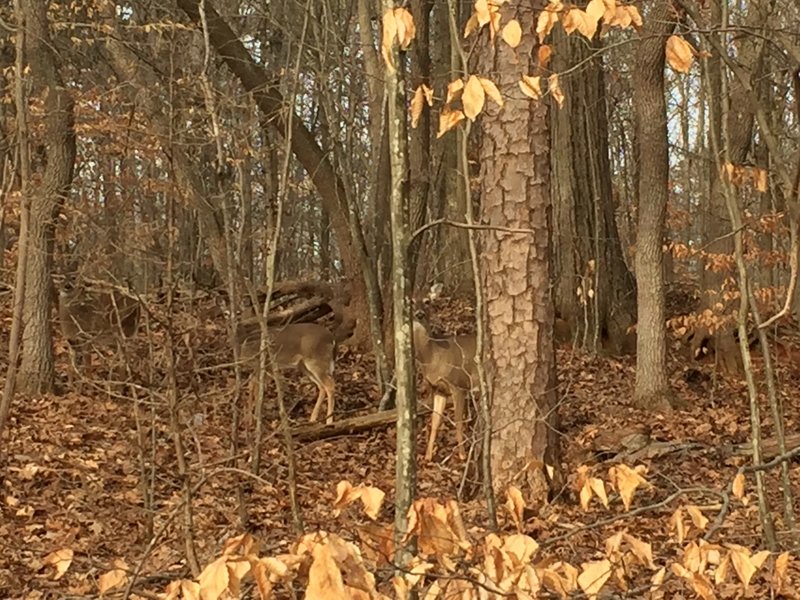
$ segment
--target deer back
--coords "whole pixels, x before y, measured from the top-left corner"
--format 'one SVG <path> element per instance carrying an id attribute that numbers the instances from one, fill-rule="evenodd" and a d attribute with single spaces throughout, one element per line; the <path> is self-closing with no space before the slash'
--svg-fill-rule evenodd
<path id="1" fill-rule="evenodd" d="M 295 323 L 282 326 L 273 326 L 268 329 L 271 357 L 279 368 L 288 368 L 315 363 L 327 370 L 333 362 L 336 344 L 333 334 L 324 326 L 314 323 Z M 260 329 L 255 322 L 240 326 L 238 336 L 241 341 L 241 358 L 252 369 L 257 368 L 260 349 Z"/>
<path id="2" fill-rule="evenodd" d="M 65 337 L 70 341 L 86 340 L 99 341 L 114 339 L 121 332 L 124 337 L 132 337 L 138 329 L 141 308 L 137 300 L 115 291 L 109 292 L 73 288 L 71 289 L 62 289 L 59 294 L 59 320 Z"/>

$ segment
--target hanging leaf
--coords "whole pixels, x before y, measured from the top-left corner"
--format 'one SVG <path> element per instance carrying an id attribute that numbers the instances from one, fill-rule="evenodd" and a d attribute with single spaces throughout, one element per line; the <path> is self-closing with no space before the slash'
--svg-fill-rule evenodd
<path id="1" fill-rule="evenodd" d="M 666 58 L 669 65 L 676 71 L 688 74 L 693 61 L 694 51 L 691 45 L 680 36 L 673 35 L 668 38 L 666 45 Z"/>

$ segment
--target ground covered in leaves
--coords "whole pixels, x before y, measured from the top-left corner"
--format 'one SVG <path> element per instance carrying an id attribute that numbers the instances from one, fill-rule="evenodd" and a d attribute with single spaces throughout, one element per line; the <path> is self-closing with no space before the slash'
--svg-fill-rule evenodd
<path id="1" fill-rule="evenodd" d="M 558 350 L 564 485 L 551 506 L 499 511 L 502 532 L 527 534 L 539 544 L 534 560 L 568 575 L 567 564 L 575 567 L 611 556 L 609 540 L 623 533 L 632 549 L 639 542 L 651 545 L 651 561 L 639 546 L 624 574 L 609 581 L 604 589 L 643 598 L 653 576 L 663 567 L 667 576 L 655 597 L 768 597 L 772 589 L 794 598 L 800 578 L 794 554 L 783 574 L 775 574 L 773 556 L 752 574 L 746 593 L 739 575 L 742 559 L 734 556 L 731 571 L 718 582 L 706 572 L 712 591 L 692 579 L 688 555 L 725 507 L 725 518 L 710 541 L 715 544 L 736 544 L 754 552 L 762 549 L 753 475 L 746 476 L 743 499 L 728 493 L 738 467 L 750 461 L 742 447 L 751 435 L 745 382 L 736 378 L 713 377 L 711 365 L 690 364 L 678 349 L 670 359 L 671 383 L 684 408 L 666 415 L 637 410 L 633 402 L 634 358 L 589 357 L 564 348 Z M 134 597 L 155 598 L 177 579 L 192 579 L 184 549 L 182 489 L 163 391 L 149 395 L 144 387 L 137 392 L 138 414 L 129 387 L 106 384 L 37 399 L 16 398 L 7 435 L 0 507 L 0 598 L 92 598 L 107 589 L 106 597 L 120 597 L 135 570 Z M 228 539 L 247 532 L 260 542 L 262 556 L 290 553 L 298 537 L 290 509 L 287 464 L 275 409 L 268 411 L 261 471 L 250 478 L 246 461 L 230 465 L 231 370 L 202 374 L 188 358 L 177 363 L 185 454 L 193 488 L 192 517 L 195 544 L 201 567 L 215 560 Z M 386 425 L 365 433 L 296 445 L 297 497 L 305 532 L 324 530 L 373 549 L 366 556 L 379 589 L 390 594 L 392 570 L 375 556 L 383 545 L 379 538 L 393 518 L 395 429 Z M 420 466 L 418 496 L 458 501 L 467 539 L 481 545 L 488 525 L 478 483 L 454 454 L 452 427 L 445 427 L 434 462 Z M 348 350 L 337 364 L 337 418 L 374 411 L 377 395 L 369 359 Z M 370 485 L 387 493 L 376 522 L 355 505 L 334 511 L 339 481 Z M 800 399 L 795 371 L 785 364 L 777 370 L 788 435 L 800 431 Z M 609 470 L 626 450 L 634 453 L 621 462 L 639 469 L 649 486 L 639 486 L 624 507 L 624 492 L 611 486 Z M 287 382 L 286 398 L 296 422 L 307 419 L 316 389 Z M 782 519 L 779 467 L 764 474 L 779 539 L 785 542 L 787 526 Z M 579 499 L 582 484 L 603 480 L 608 508 L 596 493 L 585 509 Z M 796 510 L 800 509 L 800 468 L 795 461 L 789 468 Z M 775 437 L 769 405 L 762 397 L 763 436 Z M 451 329 L 466 328 L 467 318 L 444 316 Z M 423 457 L 427 423 L 420 421 L 418 457 Z M 559 597 L 558 582 L 549 581 L 545 597 Z M 66 373 L 66 355 L 60 350 L 58 371 Z M 245 457 L 249 446 L 243 436 L 240 454 Z M 148 357 L 144 344 L 134 356 Z M 243 592 L 258 598 L 252 584 Z M 150 508 L 143 495 L 152 489 Z M 288 589 L 275 586 L 277 598 Z M 141 364 L 133 374 L 144 378 Z"/>

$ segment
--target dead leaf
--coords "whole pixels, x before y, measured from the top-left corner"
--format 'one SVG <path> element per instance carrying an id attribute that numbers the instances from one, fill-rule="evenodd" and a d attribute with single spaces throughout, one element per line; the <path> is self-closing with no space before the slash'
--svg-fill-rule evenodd
<path id="1" fill-rule="evenodd" d="M 478 77 L 472 74 L 469 78 L 464 88 L 462 99 L 464 110 L 464 114 L 473 122 L 483 109 L 485 102 L 485 92 Z"/>
<path id="2" fill-rule="evenodd" d="M 74 556 L 73 550 L 69 548 L 65 548 L 49 553 L 43 560 L 44 565 L 51 565 L 55 567 L 55 573 L 52 580 L 58 580 L 66 573 L 70 566 Z"/>
<path id="3" fill-rule="evenodd" d="M 577 579 L 577 583 L 587 596 L 592 599 L 596 598 L 601 588 L 611 576 L 611 564 L 609 560 L 605 559 L 603 560 L 584 563 L 581 564 L 582 571 Z"/>
<path id="4" fill-rule="evenodd" d="M 511 19 L 503 28 L 501 34 L 502 39 L 512 48 L 517 48 L 521 41 L 522 31 L 519 22 L 515 19 Z"/>
<path id="5" fill-rule="evenodd" d="M 112 563 L 114 567 L 113 569 L 99 576 L 98 581 L 98 589 L 101 595 L 114 588 L 122 585 L 127 582 L 128 565 L 123 561 L 118 559 Z"/>
<path id="6" fill-rule="evenodd" d="M 539 100 L 542 96 L 541 85 L 541 76 L 522 76 L 519 85 L 522 92 L 527 96 L 535 100 Z"/>
<path id="7" fill-rule="evenodd" d="M 669 65 L 676 71 L 688 74 L 693 61 L 694 50 L 690 44 L 680 36 L 673 35 L 668 38 L 666 45 L 666 58 Z"/>

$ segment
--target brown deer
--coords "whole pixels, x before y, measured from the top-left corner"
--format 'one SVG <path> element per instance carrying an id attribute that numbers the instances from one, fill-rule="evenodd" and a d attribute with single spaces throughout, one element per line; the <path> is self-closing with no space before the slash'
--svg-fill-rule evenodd
<path id="1" fill-rule="evenodd" d="M 87 358 L 91 358 L 87 351 L 94 347 L 102 346 L 117 345 L 120 336 L 127 338 L 134 336 L 138 329 L 141 307 L 136 299 L 117 291 L 93 290 L 65 282 L 59 291 L 58 300 L 58 311 L 61 328 L 69 347 L 73 368 L 77 373 L 77 364 L 85 366 Z M 70 383 L 73 378 L 70 372 Z"/>
<path id="2" fill-rule="evenodd" d="M 322 325 L 315 323 L 295 323 L 282 326 L 274 326 L 267 329 L 270 340 L 269 355 L 279 370 L 295 368 L 305 373 L 317 387 L 319 391 L 316 403 L 309 418 L 311 422 L 317 421 L 323 399 L 327 398 L 326 423 L 333 423 L 335 383 L 333 377 L 337 341 L 342 341 L 350 335 L 345 331 L 338 331 L 335 335 Z M 241 324 L 237 333 L 237 339 L 240 344 L 240 358 L 252 372 L 258 370 L 261 334 L 258 322 L 250 322 Z"/>
<path id="3" fill-rule="evenodd" d="M 432 460 L 435 448 L 436 438 L 448 397 L 452 398 L 455 416 L 455 425 L 458 457 L 465 458 L 464 446 L 464 426 L 467 395 L 478 386 L 478 381 L 476 365 L 474 361 L 476 346 L 475 334 L 453 336 L 443 339 L 430 338 L 427 327 L 418 320 L 413 321 L 414 352 L 422 374 L 433 390 L 434 398 L 430 432 L 425 457 L 427 461 Z"/>

